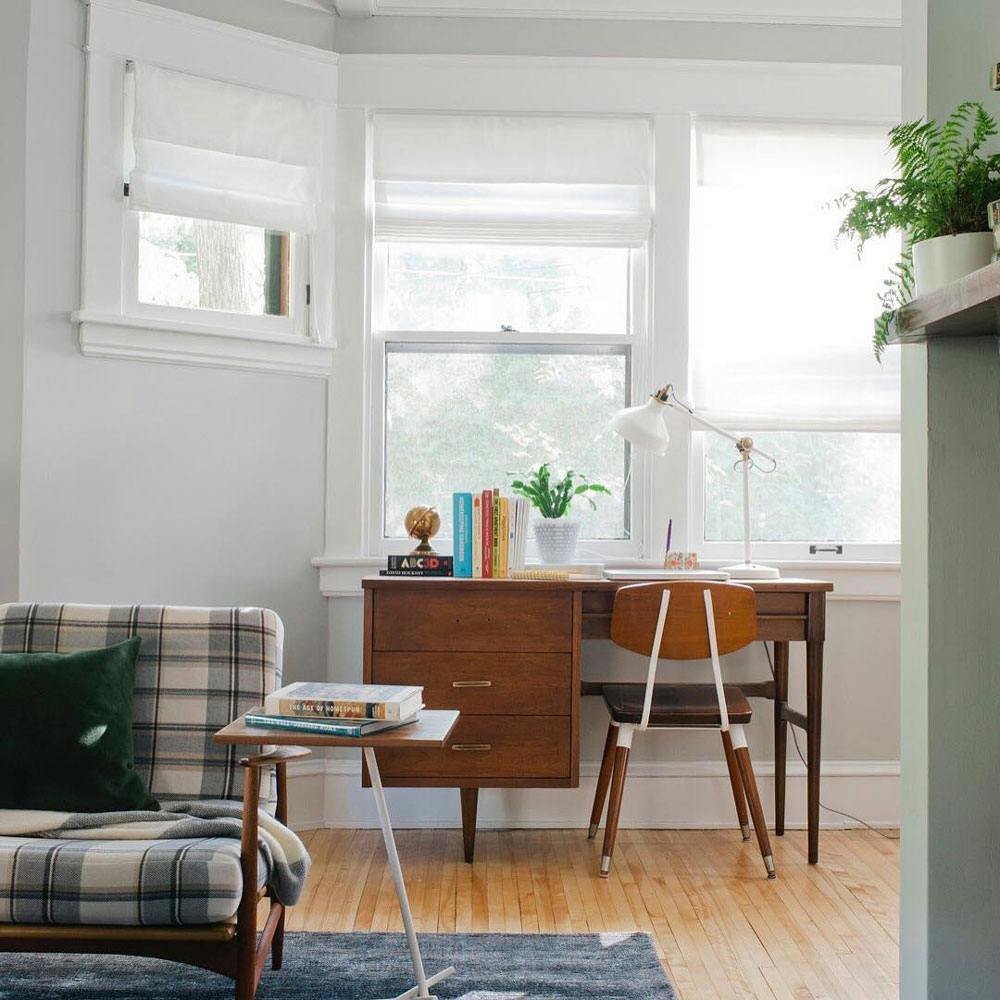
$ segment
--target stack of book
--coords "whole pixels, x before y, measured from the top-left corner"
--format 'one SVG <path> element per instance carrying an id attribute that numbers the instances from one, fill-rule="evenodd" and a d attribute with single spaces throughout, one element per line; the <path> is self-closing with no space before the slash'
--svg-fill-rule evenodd
<path id="1" fill-rule="evenodd" d="M 431 555 L 411 555 L 388 555 L 387 560 L 387 568 L 379 571 L 381 576 L 432 577 L 449 577 L 453 575 L 453 557 L 435 554 Z"/>
<path id="2" fill-rule="evenodd" d="M 248 726 L 283 729 L 301 732 L 342 737 L 360 737 L 412 723 L 423 706 L 423 688 L 385 685 L 359 685 L 298 682 L 285 686 L 266 697 L 264 705 L 247 713 L 244 720 Z"/>
<path id="3" fill-rule="evenodd" d="M 1000 200 L 989 203 L 987 210 L 989 227 L 992 231 L 993 235 L 993 246 L 992 263 L 1000 262 Z"/>
<path id="4" fill-rule="evenodd" d="M 453 498 L 454 562 L 453 573 L 456 577 L 507 578 L 513 571 L 524 569 L 530 507 L 528 499 L 503 496 L 497 487 L 476 493 L 454 493 Z"/>

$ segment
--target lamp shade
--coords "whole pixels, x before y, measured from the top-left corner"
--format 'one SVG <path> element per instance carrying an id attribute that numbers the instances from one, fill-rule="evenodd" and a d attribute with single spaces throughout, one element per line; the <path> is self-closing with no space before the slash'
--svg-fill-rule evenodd
<path id="1" fill-rule="evenodd" d="M 619 411 L 611 421 L 611 429 L 627 441 L 656 455 L 664 455 L 668 449 L 670 438 L 664 417 L 665 404 L 652 395 L 645 403 Z"/>

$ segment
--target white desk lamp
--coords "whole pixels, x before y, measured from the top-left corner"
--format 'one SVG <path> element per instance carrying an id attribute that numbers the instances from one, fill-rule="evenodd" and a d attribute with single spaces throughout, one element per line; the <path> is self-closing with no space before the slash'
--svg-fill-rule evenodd
<path id="1" fill-rule="evenodd" d="M 752 559 L 750 521 L 750 484 L 749 475 L 753 456 L 757 455 L 777 464 L 773 457 L 755 446 L 751 437 L 738 437 L 698 415 L 674 394 L 673 385 L 667 384 L 661 388 L 643 404 L 622 410 L 612 419 L 611 428 L 627 441 L 656 455 L 664 456 L 669 445 L 670 437 L 664 417 L 665 406 L 685 412 L 695 422 L 733 442 L 737 449 L 742 464 L 743 496 L 744 558 L 742 563 L 721 568 L 735 580 L 762 580 L 779 578 L 780 574 L 777 568 L 754 563 Z"/>

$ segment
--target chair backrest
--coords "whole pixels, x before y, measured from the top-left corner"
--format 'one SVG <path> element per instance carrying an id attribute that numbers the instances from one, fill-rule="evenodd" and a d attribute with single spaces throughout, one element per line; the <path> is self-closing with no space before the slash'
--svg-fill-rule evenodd
<path id="1" fill-rule="evenodd" d="M 275 611 L 259 608 L 201 608 L 145 605 L 105 606 L 71 604 L 0 604 L 0 652 L 65 652 L 110 646 L 138 634 L 142 641 L 137 663 L 133 708 L 133 733 L 136 769 L 160 803 L 196 799 L 239 799 L 242 795 L 243 770 L 237 763 L 244 750 L 213 744 L 212 735 L 238 715 L 262 703 L 265 696 L 281 684 L 283 625 Z M 263 775 L 262 800 L 270 799 L 270 778 Z"/>
<path id="2" fill-rule="evenodd" d="M 685 660 L 710 658 L 704 591 L 709 590 L 714 609 L 718 651 L 721 656 L 741 649 L 755 640 L 757 627 L 755 596 L 751 587 L 729 583 L 686 581 L 635 584 L 623 587 L 616 592 L 611 623 L 611 638 L 617 645 L 646 656 L 651 655 L 663 591 L 670 591 L 669 608 L 658 655 L 660 659 Z"/>
<path id="3" fill-rule="evenodd" d="M 687 581 L 682 582 L 639 584 L 621 588 L 616 593 L 611 622 L 611 638 L 619 646 L 649 657 L 643 709 L 639 728 L 645 730 L 649 725 L 658 661 L 664 658 L 678 660 L 711 658 L 722 731 L 728 731 L 730 727 L 719 656 L 741 649 L 753 641 L 756 635 L 756 597 L 751 588 L 734 584 Z"/>

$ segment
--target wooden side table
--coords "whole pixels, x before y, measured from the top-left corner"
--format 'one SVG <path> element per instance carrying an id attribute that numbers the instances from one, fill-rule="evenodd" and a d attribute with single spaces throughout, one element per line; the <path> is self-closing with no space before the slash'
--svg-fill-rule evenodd
<path id="1" fill-rule="evenodd" d="M 449 710 L 424 710 L 413 724 L 359 738 L 331 736 L 246 725 L 242 716 L 215 734 L 214 741 L 223 744 L 285 745 L 319 747 L 352 747 L 362 749 L 370 777 L 386 851 L 404 926 L 417 985 L 399 995 L 395 1000 L 409 1000 L 413 998 L 432 998 L 428 988 L 455 973 L 454 967 L 450 966 L 428 977 L 425 972 L 416 934 L 376 757 L 376 749 L 443 749 L 458 719 L 460 712 Z"/>

